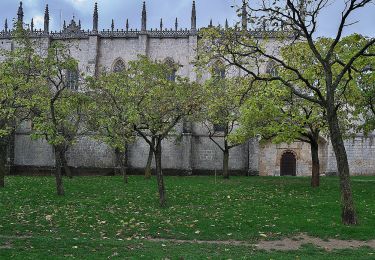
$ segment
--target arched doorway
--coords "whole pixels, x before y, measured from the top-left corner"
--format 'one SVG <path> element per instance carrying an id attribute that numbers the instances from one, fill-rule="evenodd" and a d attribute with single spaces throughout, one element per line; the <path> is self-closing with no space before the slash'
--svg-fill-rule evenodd
<path id="1" fill-rule="evenodd" d="M 291 152 L 288 151 L 283 154 L 281 158 L 280 171 L 280 175 L 283 176 L 296 176 L 296 159 L 295 155 Z"/>

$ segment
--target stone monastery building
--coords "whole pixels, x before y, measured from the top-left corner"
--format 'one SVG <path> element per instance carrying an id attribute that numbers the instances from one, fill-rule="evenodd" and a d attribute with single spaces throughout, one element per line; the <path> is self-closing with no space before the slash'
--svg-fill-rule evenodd
<path id="1" fill-rule="evenodd" d="M 198 35 L 196 8 L 194 0 L 191 12 L 191 29 L 179 29 L 177 18 L 173 29 L 164 29 L 161 21 L 160 29 L 148 29 L 146 7 L 144 2 L 141 17 L 142 23 L 140 30 L 129 29 L 128 21 L 124 30 L 115 30 L 113 22 L 110 30 L 98 31 L 99 16 L 97 4 L 94 8 L 92 30 L 82 30 L 80 20 L 78 24 L 74 19 L 68 24 L 64 23 L 63 30 L 59 32 L 49 32 L 49 11 L 47 6 L 45 11 L 44 24 L 43 30 L 35 30 L 32 20 L 30 26 L 31 36 L 39 42 L 45 49 L 52 41 L 70 41 L 72 56 L 79 61 L 79 71 L 87 75 L 95 75 L 101 67 L 113 71 L 120 70 L 128 61 L 136 59 L 138 55 L 146 55 L 152 59 L 163 60 L 171 60 L 181 65 L 178 74 L 188 77 L 192 80 L 196 80 L 193 64 L 199 39 Z M 257 139 L 253 139 L 242 145 L 232 149 L 230 153 L 230 169 L 232 173 L 268 175 L 272 176 L 287 175 L 311 175 L 311 163 L 310 148 L 308 144 L 299 142 L 289 144 L 260 144 Z M 165 173 L 204 174 L 213 174 L 216 170 L 221 171 L 223 154 L 219 148 L 209 139 L 207 131 L 200 123 L 180 124 L 173 135 L 163 143 L 163 166 Z M 14 134 L 9 160 L 13 173 L 39 172 L 49 173 L 54 165 L 54 158 L 52 148 L 44 141 L 37 141 L 31 140 L 30 135 L 31 128 L 26 124 Z M 112 150 L 104 144 L 85 137 L 69 150 L 67 155 L 69 165 L 73 167 L 74 172 L 93 174 L 100 173 L 112 173 L 117 164 Z M 375 174 L 375 134 L 367 137 L 361 135 L 346 141 L 346 145 L 352 174 L 358 175 L 365 174 Z M 148 153 L 148 145 L 141 140 L 137 140 L 129 149 L 128 167 L 134 172 L 142 170 L 146 164 Z M 321 173 L 332 174 L 337 172 L 336 162 L 330 141 L 322 137 L 320 143 L 320 151 Z M 10 50 L 15 47 L 6 21 L 3 29 L 0 33 L 0 48 Z M 21 2 L 18 11 L 18 21 L 23 22 L 24 13 Z M 72 81 L 71 87 L 78 88 L 74 73 L 70 77 Z M 247 23 L 246 19 L 242 19 L 242 23 Z M 217 137 L 218 141 L 222 141 L 222 137 Z"/>

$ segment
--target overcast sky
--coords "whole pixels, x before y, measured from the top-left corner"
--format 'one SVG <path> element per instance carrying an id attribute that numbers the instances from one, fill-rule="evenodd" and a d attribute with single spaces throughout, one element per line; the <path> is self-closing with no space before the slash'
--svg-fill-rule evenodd
<path id="1" fill-rule="evenodd" d="M 115 20 L 115 28 L 121 29 L 125 27 L 125 22 L 128 17 L 131 28 L 140 28 L 142 0 L 29 0 L 24 0 L 25 23 L 29 23 L 32 17 L 34 18 L 35 28 L 43 28 L 43 15 L 45 6 L 48 2 L 50 8 L 51 26 L 51 30 L 59 30 L 61 25 L 61 20 L 65 20 L 70 21 L 74 15 L 77 21 L 81 19 L 84 29 L 92 29 L 92 16 L 94 3 L 98 1 L 99 9 L 99 25 L 100 29 L 110 29 L 111 19 Z M 160 23 L 160 18 L 163 18 L 164 26 L 170 28 L 174 27 L 174 20 L 178 16 L 180 28 L 190 27 L 190 19 L 192 0 L 146 0 L 147 5 L 148 21 L 147 27 L 158 28 Z M 212 17 L 214 25 L 223 24 L 227 18 L 230 24 L 234 24 L 238 19 L 233 6 L 241 0 L 197 0 L 197 19 L 198 27 L 206 26 Z M 375 36 L 375 5 L 371 4 L 362 10 L 353 14 L 351 18 L 351 22 L 360 21 L 347 29 L 346 34 L 356 32 L 370 36 Z M 343 4 L 344 0 L 331 0 L 334 2 L 322 13 L 318 29 L 320 35 L 328 36 L 332 36 L 335 31 L 340 13 L 343 8 Z M 0 28 L 3 29 L 5 18 L 8 18 L 9 25 L 12 19 L 16 17 L 19 1 L 15 0 L 0 0 Z M 259 0 L 249 0 L 254 2 Z"/>

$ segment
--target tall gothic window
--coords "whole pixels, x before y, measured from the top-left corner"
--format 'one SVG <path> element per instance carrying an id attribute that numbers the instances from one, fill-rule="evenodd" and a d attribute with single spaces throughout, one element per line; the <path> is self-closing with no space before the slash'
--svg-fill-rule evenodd
<path id="1" fill-rule="evenodd" d="M 118 59 L 115 63 L 113 67 L 113 72 L 117 73 L 120 72 L 124 71 L 125 69 L 125 64 L 122 59 Z"/>
<path id="2" fill-rule="evenodd" d="M 225 125 L 219 124 L 215 124 L 213 125 L 214 131 L 215 132 L 224 132 L 225 130 Z"/>
<path id="3" fill-rule="evenodd" d="M 164 59 L 166 60 L 164 61 L 166 65 L 170 68 L 171 68 L 171 71 L 168 73 L 167 78 L 170 81 L 175 81 L 176 79 L 176 64 L 173 60 L 173 59 L 168 57 L 168 58 Z"/>
<path id="4" fill-rule="evenodd" d="M 276 64 L 274 61 L 269 61 L 266 68 L 266 73 L 273 77 L 277 77 L 278 76 L 278 72 Z"/>
<path id="5" fill-rule="evenodd" d="M 79 80 L 79 75 L 78 70 L 68 70 L 66 76 L 66 82 L 67 88 L 71 89 L 72 90 L 78 90 Z"/>
<path id="6" fill-rule="evenodd" d="M 213 76 L 219 79 L 224 79 L 226 77 L 226 73 L 224 64 L 220 61 L 216 61 L 214 65 L 213 66 Z"/>
<path id="7" fill-rule="evenodd" d="M 226 75 L 225 66 L 222 61 L 218 60 L 213 64 L 213 76 L 216 82 L 218 87 L 225 87 L 225 82 L 224 85 L 222 81 L 221 83 L 220 80 L 225 79 Z M 214 124 L 213 126 L 214 132 L 224 132 L 226 128 L 227 127 L 223 124 Z"/>

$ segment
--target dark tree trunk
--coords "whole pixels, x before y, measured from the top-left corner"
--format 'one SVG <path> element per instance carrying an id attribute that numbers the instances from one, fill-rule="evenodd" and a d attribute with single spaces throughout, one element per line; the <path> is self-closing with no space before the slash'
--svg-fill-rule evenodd
<path id="1" fill-rule="evenodd" d="M 157 140 L 157 142 L 155 152 L 156 171 L 158 188 L 159 194 L 159 203 L 161 207 L 165 207 L 166 205 L 166 195 L 162 170 L 162 149 L 161 140 Z"/>
<path id="2" fill-rule="evenodd" d="M 224 129 L 224 143 L 223 160 L 223 178 L 225 179 L 229 179 L 229 151 L 230 147 L 229 147 L 227 138 L 229 134 L 228 131 L 228 125 L 227 123 Z"/>
<path id="3" fill-rule="evenodd" d="M 149 151 L 148 158 L 145 170 L 145 179 L 151 179 L 152 174 L 152 170 L 151 168 L 153 156 L 154 154 L 151 147 L 150 147 Z"/>
<path id="4" fill-rule="evenodd" d="M 229 179 L 229 148 L 228 150 L 227 145 L 225 145 L 225 147 L 223 155 L 223 178 L 228 179 Z"/>
<path id="5" fill-rule="evenodd" d="M 63 183 L 62 172 L 61 173 L 62 160 L 61 162 L 62 154 L 62 148 L 57 147 L 53 147 L 55 148 L 55 175 L 57 194 L 59 196 L 64 196 L 65 194 Z"/>
<path id="6" fill-rule="evenodd" d="M 340 182 L 341 198 L 342 216 L 342 220 L 343 224 L 348 225 L 356 225 L 358 222 L 355 208 L 352 193 L 350 178 L 349 166 L 348 162 L 347 155 L 342 136 L 339 125 L 337 114 L 334 108 L 329 108 L 327 109 L 329 128 L 333 149 L 335 153 L 337 163 L 338 171 Z"/>
<path id="7" fill-rule="evenodd" d="M 64 149 L 61 153 L 61 163 L 64 169 L 65 175 L 71 179 L 72 178 L 73 178 L 72 172 L 70 167 L 68 165 L 66 158 L 66 152 Z"/>
<path id="8" fill-rule="evenodd" d="M 319 145 L 317 140 L 312 140 L 310 144 L 312 160 L 312 172 L 311 185 L 314 189 L 315 188 L 320 186 L 320 171 L 319 152 Z"/>
<path id="9" fill-rule="evenodd" d="M 7 141 L 3 139 L 4 140 L 0 140 L 0 188 L 4 188 L 5 186 L 5 178 L 7 171 L 7 166 L 6 168 L 7 160 Z"/>
<path id="10" fill-rule="evenodd" d="M 116 154 L 117 163 L 120 169 L 120 172 L 123 177 L 123 179 L 124 183 L 128 183 L 127 170 L 126 171 L 125 160 L 125 153 L 120 151 L 117 148 L 115 152 Z"/>

